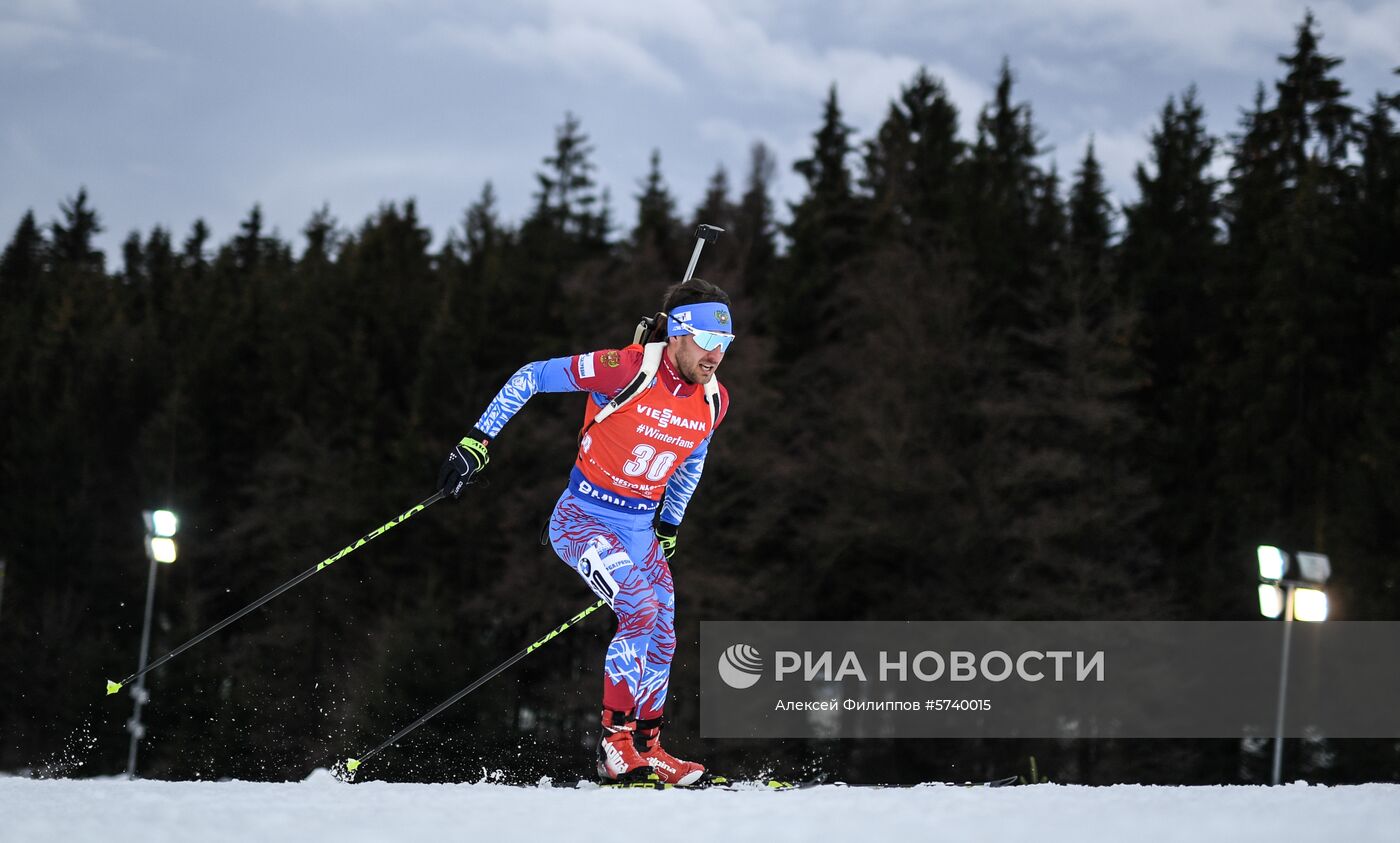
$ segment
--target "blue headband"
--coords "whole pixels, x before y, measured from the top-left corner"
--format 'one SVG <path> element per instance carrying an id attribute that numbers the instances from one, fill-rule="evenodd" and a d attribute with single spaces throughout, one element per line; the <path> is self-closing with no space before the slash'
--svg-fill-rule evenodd
<path id="1" fill-rule="evenodd" d="M 704 302 L 672 309 L 668 322 L 668 336 L 678 336 L 688 332 L 680 325 L 685 324 L 697 329 L 729 334 L 734 333 L 730 311 L 726 304 L 715 302 Z"/>

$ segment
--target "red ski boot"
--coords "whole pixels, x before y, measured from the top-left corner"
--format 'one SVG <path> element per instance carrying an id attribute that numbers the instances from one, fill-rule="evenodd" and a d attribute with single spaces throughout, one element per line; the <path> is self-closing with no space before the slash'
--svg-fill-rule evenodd
<path id="1" fill-rule="evenodd" d="M 656 781 L 656 775 L 651 765 L 638 753 L 635 743 L 637 722 L 635 718 L 620 712 L 604 709 L 602 713 L 603 733 L 598 752 L 597 771 L 599 778 L 623 783 Z"/>
<path id="2" fill-rule="evenodd" d="M 661 782 L 677 786 L 690 786 L 700 781 L 705 776 L 705 767 L 698 763 L 680 760 L 671 755 L 662 748 L 659 735 L 663 721 L 661 717 L 653 719 L 636 721 L 636 749 L 646 763 L 650 764 Z"/>

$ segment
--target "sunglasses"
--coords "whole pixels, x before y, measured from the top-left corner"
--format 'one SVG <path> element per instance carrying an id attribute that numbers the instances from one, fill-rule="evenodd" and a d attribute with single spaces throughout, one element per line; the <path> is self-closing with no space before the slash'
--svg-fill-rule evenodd
<path id="1" fill-rule="evenodd" d="M 715 350 L 726 351 L 735 338 L 733 334 L 718 332 L 696 328 L 686 323 L 677 322 L 679 326 L 694 337 L 696 344 L 705 351 L 711 351 Z"/>

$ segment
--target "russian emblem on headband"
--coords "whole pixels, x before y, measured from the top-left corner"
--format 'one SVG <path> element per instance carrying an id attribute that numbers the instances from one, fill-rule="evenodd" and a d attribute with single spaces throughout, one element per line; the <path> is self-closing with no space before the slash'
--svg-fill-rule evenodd
<path id="1" fill-rule="evenodd" d="M 727 325 L 729 321 L 729 314 L 723 310 L 716 310 L 715 316 L 718 323 L 722 325 Z"/>

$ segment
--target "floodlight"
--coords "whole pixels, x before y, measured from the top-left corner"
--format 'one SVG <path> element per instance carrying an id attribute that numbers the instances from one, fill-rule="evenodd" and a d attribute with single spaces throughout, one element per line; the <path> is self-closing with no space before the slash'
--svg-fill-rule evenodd
<path id="1" fill-rule="evenodd" d="M 1283 580 L 1288 564 L 1288 555 L 1275 546 L 1261 545 L 1257 549 L 1259 577 L 1264 580 Z"/>
<path id="2" fill-rule="evenodd" d="M 136 684 L 131 689 L 134 705 L 133 715 L 126 723 L 131 736 L 128 751 L 127 778 L 135 779 L 138 744 L 147 733 L 141 719 L 142 707 L 148 700 L 145 683 L 145 676 L 156 587 L 158 563 L 171 564 L 177 560 L 177 546 L 174 537 L 178 531 L 179 520 L 175 513 L 165 509 L 141 511 L 146 529 L 145 548 L 149 562 L 144 619 Z M 121 687 L 109 680 L 108 687 L 110 693 Z"/>
<path id="3" fill-rule="evenodd" d="M 1282 589 L 1276 585 L 1263 583 L 1258 586 L 1259 606 L 1262 615 L 1269 618 L 1278 618 L 1283 611 L 1284 598 Z"/>
<path id="4" fill-rule="evenodd" d="M 1272 783 L 1278 786 L 1281 776 L 1290 643 L 1294 620 L 1309 622 L 1322 622 L 1328 618 L 1328 596 L 1321 588 L 1331 574 L 1330 559 L 1324 554 L 1313 552 L 1297 552 L 1297 574 L 1288 579 L 1289 554 L 1273 546 L 1262 545 L 1257 547 L 1258 568 L 1260 581 L 1257 588 L 1261 614 L 1270 618 L 1283 617 L 1282 648 L 1272 771 Z"/>
<path id="5" fill-rule="evenodd" d="M 1310 552 L 1297 552 L 1296 557 L 1302 579 L 1315 583 L 1324 584 L 1330 575 L 1330 558 L 1325 554 Z"/>
<path id="6" fill-rule="evenodd" d="M 177 557 L 177 550 L 175 542 L 172 538 L 160 536 L 148 537 L 148 551 L 153 559 L 157 562 L 166 563 L 173 563 Z"/>
<path id="7" fill-rule="evenodd" d="M 171 511 L 162 509 L 154 511 L 151 518 L 152 531 L 155 536 L 168 538 L 173 536 L 177 533 L 179 524 L 178 517 Z"/>
<path id="8" fill-rule="evenodd" d="M 1328 614 L 1328 600 L 1325 592 L 1317 589 L 1305 588 L 1297 588 L 1294 592 L 1294 617 L 1300 621 L 1317 622 L 1326 621 Z"/>

